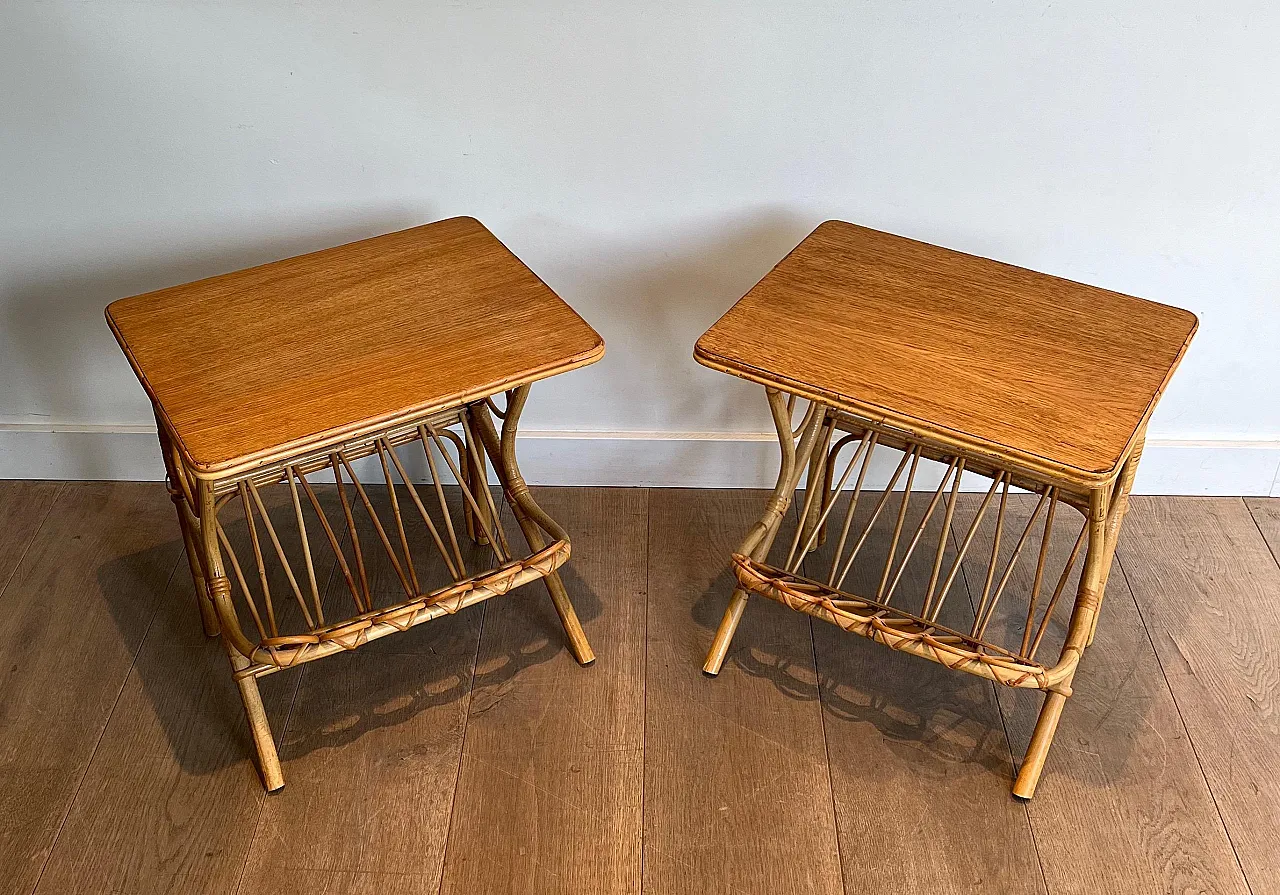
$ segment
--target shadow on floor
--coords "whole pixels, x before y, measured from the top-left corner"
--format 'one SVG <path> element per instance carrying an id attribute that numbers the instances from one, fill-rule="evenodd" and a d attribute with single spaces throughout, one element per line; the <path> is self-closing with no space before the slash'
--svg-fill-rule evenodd
<path id="1" fill-rule="evenodd" d="M 827 719 L 826 738 L 861 742 L 860 725 L 870 725 L 884 744 L 924 777 L 945 773 L 946 765 L 972 762 L 1001 775 L 1011 776 L 1025 749 L 1043 697 L 1039 691 L 1009 689 L 846 633 L 824 621 L 801 615 L 765 598 L 752 595 L 722 673 L 740 672 L 768 680 L 789 699 L 820 700 Z M 1147 645 L 1141 631 L 1130 623 L 1132 597 L 1115 581 L 1112 628 L 1101 629 L 1099 654 L 1109 653 L 1096 681 L 1090 681 L 1090 655 L 1084 660 L 1076 697 L 1067 704 L 1077 715 L 1061 729 L 1076 728 L 1089 738 L 1106 721 L 1117 695 L 1111 679 L 1129 674 Z M 691 606 L 691 622 L 707 632 L 716 630 L 736 582 L 726 569 Z M 942 623 L 967 631 L 973 618 L 966 577 L 956 578 Z M 1112 731 L 1106 746 L 1108 768 L 1123 769 L 1134 746 L 1134 738 Z M 1055 657 L 1065 635 L 1071 600 L 1067 598 L 1050 626 L 1043 654 Z M 782 651 L 775 632 L 789 626 L 807 627 L 812 651 Z M 860 572 L 856 567 L 846 588 L 855 593 L 874 592 L 880 568 Z M 879 563 L 887 552 L 888 530 L 873 530 L 864 550 Z M 770 561 L 781 565 L 795 527 L 789 521 L 778 535 Z M 914 556 L 903 581 L 928 578 L 928 569 L 914 568 L 929 558 Z M 991 629 L 1010 628 L 1021 618 L 998 616 Z M 823 571 L 830 562 L 830 544 L 814 555 Z M 1026 612 L 1011 593 L 1007 613 Z M 1131 724 L 1140 724 L 1145 705 L 1138 704 Z M 1069 581 L 1068 594 L 1073 593 L 1078 570 Z M 950 566 L 955 544 L 949 548 L 945 569 Z M 1117 650 L 1125 659 L 1113 668 Z"/>
<path id="2" fill-rule="evenodd" d="M 271 725 L 286 761 L 312 751 L 347 744 L 371 730 L 401 724 L 423 712 L 462 701 L 472 688 L 500 686 L 532 666 L 551 661 L 573 662 L 544 584 L 536 581 L 503 596 L 367 644 L 358 649 L 269 675 L 259 681 Z M 185 773 L 212 774 L 254 754 L 242 705 L 221 640 L 203 635 L 185 553 L 157 607 L 130 680 L 142 689 L 172 754 Z M 519 640 L 472 677 L 484 615 L 494 601 L 523 601 Z M 110 587 L 110 581 L 136 580 L 136 575 L 122 579 L 121 565 L 134 570 L 158 563 L 173 546 L 115 559 L 98 570 L 102 589 L 114 615 L 121 620 L 135 614 L 138 595 Z M 571 563 L 560 571 L 582 622 L 590 622 L 603 611 L 601 598 L 578 576 Z M 376 591 L 390 578 L 384 557 L 366 554 L 371 584 Z M 227 524 L 228 539 L 234 544 L 244 540 L 244 521 Z M 487 549 L 468 544 L 468 562 L 480 569 Z M 298 714 L 294 696 L 302 685 L 306 688 L 305 716 Z M 336 573 L 330 581 L 329 596 L 346 592 Z M 508 525 L 508 535 L 515 549 L 520 537 Z M 272 586 L 289 595 L 278 575 Z M 277 509 L 292 512 L 291 506 L 272 506 L 273 518 Z M 420 575 L 429 567 L 420 562 Z"/>

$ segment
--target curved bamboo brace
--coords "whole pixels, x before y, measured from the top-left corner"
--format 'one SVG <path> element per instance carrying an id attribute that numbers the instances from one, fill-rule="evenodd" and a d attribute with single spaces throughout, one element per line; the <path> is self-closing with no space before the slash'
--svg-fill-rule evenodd
<path id="1" fill-rule="evenodd" d="M 817 545 L 828 518 L 835 506 L 835 499 L 827 500 L 825 495 L 831 491 L 829 476 L 823 485 L 825 505 L 816 521 L 809 528 L 804 547 L 797 556 L 797 548 L 801 537 L 807 526 L 798 526 L 784 567 L 792 569 Z M 868 435 L 874 440 L 874 434 L 865 430 L 857 435 L 852 433 L 840 439 L 831 450 L 825 465 L 825 471 L 832 469 L 841 450 L 847 443 L 856 438 L 860 439 L 858 447 L 835 487 L 836 494 L 841 491 L 868 445 Z M 806 499 L 801 518 L 807 520 L 812 510 L 812 500 L 818 489 L 811 485 L 806 488 Z M 832 431 L 828 426 L 821 450 L 827 450 Z M 811 454 L 811 477 L 813 467 Z"/>
<path id="2" fill-rule="evenodd" d="M 519 420 L 529 395 L 530 386 L 524 385 L 508 393 L 508 403 L 502 423 L 501 437 L 496 431 L 484 408 L 472 407 L 471 417 L 490 460 L 500 472 L 504 489 L 518 519 L 521 513 L 553 539 L 568 541 L 568 536 L 564 529 L 542 509 L 533 498 L 516 462 L 515 451 L 515 438 Z"/>
<path id="3" fill-rule="evenodd" d="M 500 438 L 488 414 L 488 407 L 482 402 L 470 405 L 463 421 L 474 428 L 498 474 L 509 504 L 531 550 L 540 551 L 545 545 L 544 533 L 563 545 L 567 556 L 570 541 L 565 530 L 540 507 L 532 496 L 516 462 L 515 443 L 518 423 L 528 398 L 530 386 L 525 385 L 507 392 L 508 400 Z M 595 656 L 559 575 L 554 571 L 544 576 L 544 581 L 566 634 L 571 650 L 579 664 L 587 665 L 595 661 Z"/>
<path id="4" fill-rule="evenodd" d="M 483 489 L 488 498 L 487 502 L 488 512 L 480 505 L 473 493 L 465 472 L 465 466 L 456 465 L 444 449 L 440 431 L 428 423 L 424 427 L 431 436 L 458 483 L 464 499 L 464 505 L 469 507 L 472 517 L 482 528 L 487 540 L 499 562 L 505 562 L 509 558 L 505 536 L 495 537 L 495 533 L 489 522 L 496 518 L 496 508 L 487 487 Z M 460 459 L 465 462 L 466 456 L 465 441 L 455 440 Z"/>
<path id="5" fill-rule="evenodd" d="M 812 401 L 800 427 L 800 439 L 797 447 L 788 409 L 780 391 L 767 389 L 768 400 L 782 450 L 782 459 L 777 483 L 761 517 L 748 532 L 741 545 L 739 552 L 750 555 L 760 553 L 762 558 L 770 550 L 781 521 L 790 505 L 799 480 L 802 464 L 807 463 L 815 442 L 822 416 L 822 406 Z"/>
<path id="6" fill-rule="evenodd" d="M 805 510 L 801 517 L 800 531 L 803 540 L 808 543 L 813 531 L 817 532 L 816 545 L 822 545 L 825 541 L 825 527 L 818 524 L 818 517 L 825 510 L 830 490 L 827 467 L 829 450 L 835 430 L 835 421 L 829 414 L 824 413 L 819 443 L 811 454 L 805 488 L 806 488 Z"/>
<path id="7" fill-rule="evenodd" d="M 782 520 L 792 500 L 801 475 L 810 458 L 826 415 L 826 408 L 816 402 L 811 402 L 800 429 L 799 445 L 795 440 L 788 405 L 780 390 L 765 388 L 782 455 L 777 482 L 762 516 L 751 528 L 737 552 L 761 560 L 767 557 Z M 703 671 L 712 676 L 719 673 L 746 605 L 747 591 L 740 587 L 734 590 L 716 633 L 703 666 Z"/>

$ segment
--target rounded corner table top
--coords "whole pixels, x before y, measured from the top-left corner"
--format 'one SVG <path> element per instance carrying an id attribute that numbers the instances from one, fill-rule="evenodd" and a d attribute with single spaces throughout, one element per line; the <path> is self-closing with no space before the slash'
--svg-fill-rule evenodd
<path id="1" fill-rule="evenodd" d="M 605 352 L 602 338 L 475 218 L 458 217 L 117 301 L 106 308 L 108 322 L 190 467 L 200 475 L 230 474 L 284 452 L 295 453 L 372 431 L 595 362 Z"/>
<path id="2" fill-rule="evenodd" d="M 819 401 L 859 416 L 949 438 L 979 451 L 1020 460 L 1090 487 L 1114 476 L 1193 337 L 1198 319 L 1187 311 L 839 221 L 822 223 L 698 340 L 694 357 L 706 366 Z"/>

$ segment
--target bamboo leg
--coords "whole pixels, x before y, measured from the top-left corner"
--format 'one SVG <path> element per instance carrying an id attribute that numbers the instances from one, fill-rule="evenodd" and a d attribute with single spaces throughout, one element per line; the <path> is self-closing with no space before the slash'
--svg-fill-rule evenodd
<path id="1" fill-rule="evenodd" d="M 237 682 L 246 713 L 258 758 L 259 770 L 265 789 L 269 792 L 279 791 L 285 784 L 274 739 L 265 712 L 256 678 L 251 674 L 237 676 Z M 250 663 L 228 646 L 233 667 L 239 672 Z"/>
<path id="2" fill-rule="evenodd" d="M 1110 570 L 1117 545 L 1118 537 L 1109 537 L 1104 553 L 1105 553 L 1104 565 L 1099 584 L 1099 604 L 1092 616 L 1089 630 L 1085 645 L 1091 646 L 1095 638 L 1103 596 L 1105 592 Z"/>
<path id="3" fill-rule="evenodd" d="M 215 495 L 209 482 L 199 482 L 197 499 L 203 544 L 203 565 L 206 570 L 210 596 L 220 602 L 224 609 L 221 633 L 240 692 L 256 749 L 260 774 L 265 788 L 270 792 L 278 791 L 284 784 L 280 762 L 255 677 L 241 673 L 252 664 L 247 657 L 253 653 L 253 647 L 234 622 L 234 610 L 230 608 L 230 583 L 223 569 L 217 534 Z"/>
<path id="4" fill-rule="evenodd" d="M 1046 697 L 1034 729 L 1031 741 L 1013 787 L 1013 794 L 1023 800 L 1032 798 L 1044 766 L 1048 751 L 1053 739 L 1067 695 L 1056 691 L 1050 691 Z"/>
<path id="5" fill-rule="evenodd" d="M 1096 491 L 1091 495 L 1088 521 L 1089 545 L 1066 640 L 1062 654 L 1065 659 L 1070 652 L 1081 655 L 1093 630 L 1112 554 L 1109 533 L 1109 494 L 1105 491 Z M 1073 673 L 1048 693 L 1035 726 L 1029 747 L 1013 787 L 1013 795 L 1029 800 L 1034 794 L 1067 697 L 1071 692 Z"/>
<path id="6" fill-rule="evenodd" d="M 591 647 L 562 580 L 557 571 L 553 571 L 542 578 L 565 632 L 571 651 L 580 665 L 585 666 L 592 664 L 596 657 Z M 535 553 L 545 547 L 545 541 L 539 529 L 517 504 L 512 503 L 513 512 L 531 550 Z"/>
<path id="7" fill-rule="evenodd" d="M 799 445 L 795 441 L 796 432 L 792 431 L 790 409 L 782 393 L 772 389 L 766 389 L 780 443 L 782 458 L 777 483 L 764 513 L 748 534 L 738 552 L 762 560 L 767 556 L 791 501 L 803 466 L 811 458 L 826 410 L 816 403 L 811 405 L 801 426 Z M 736 588 L 719 625 L 703 667 L 704 673 L 714 676 L 720 672 L 732 639 L 746 606 L 747 594 L 742 588 Z"/>
<path id="8" fill-rule="evenodd" d="M 574 609 L 566 589 L 557 571 L 553 571 L 543 579 L 555 609 L 565 631 L 570 648 L 577 662 L 584 667 L 594 663 L 596 657 Z"/>
<path id="9" fill-rule="evenodd" d="M 1107 536 L 1106 555 L 1099 587 L 1099 601 L 1102 600 L 1118 543 L 1120 528 L 1128 508 L 1128 501 L 1138 465 L 1145 445 L 1145 429 L 1140 435 L 1118 478 L 1107 521 Z M 1091 645 L 1094 639 L 1100 614 L 1100 602 L 1098 610 L 1094 613 L 1086 645 Z"/>
<path id="10" fill-rule="evenodd" d="M 718 627 L 703 667 L 705 673 L 713 676 L 718 675 L 722 667 L 734 634 L 744 612 L 747 601 L 747 592 L 739 587 L 734 590 L 727 608 Z"/>
<path id="11" fill-rule="evenodd" d="M 485 405 L 477 404 L 472 409 L 476 432 L 491 460 L 518 523 L 531 550 L 535 553 L 546 546 L 543 530 L 556 539 L 568 540 L 567 535 L 534 501 L 520 472 L 515 457 L 515 440 L 518 421 L 529 394 L 529 386 L 523 386 L 509 393 L 508 404 L 499 438 Z M 558 572 L 554 571 L 542 578 L 565 631 L 571 651 L 580 665 L 589 665 L 595 661 L 595 656 Z"/>
<path id="12" fill-rule="evenodd" d="M 175 505 L 191 574 L 205 636 L 216 636 L 221 632 L 216 612 L 210 598 L 200 554 L 196 547 L 196 538 L 186 514 L 188 508 L 194 509 L 190 505 L 173 450 L 173 446 L 164 423 L 157 414 L 157 430 L 168 481 L 169 493 Z"/>
<path id="13" fill-rule="evenodd" d="M 196 540 L 182 509 L 179 507 L 179 518 L 186 552 L 193 581 L 204 632 L 206 636 L 215 637 L 222 632 L 215 608 L 209 595 L 209 591 L 196 546 Z"/>

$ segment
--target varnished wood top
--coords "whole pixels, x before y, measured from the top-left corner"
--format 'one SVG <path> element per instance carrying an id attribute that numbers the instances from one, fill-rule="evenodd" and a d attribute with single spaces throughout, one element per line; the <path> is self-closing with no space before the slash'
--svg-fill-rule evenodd
<path id="1" fill-rule="evenodd" d="M 698 340 L 694 357 L 707 366 L 820 401 L 864 417 L 1000 457 L 1083 484 L 1103 482 L 1116 472 L 1183 354 L 1198 324 L 1190 312 L 838 221 L 824 222 Z"/>
<path id="2" fill-rule="evenodd" d="M 596 332 L 474 218 L 459 217 L 115 302 L 107 308 L 108 322 L 190 466 L 201 475 L 226 474 L 373 431 L 587 364 L 603 356 L 604 343 Z"/>

